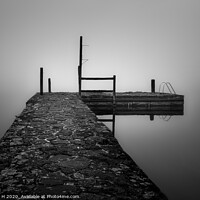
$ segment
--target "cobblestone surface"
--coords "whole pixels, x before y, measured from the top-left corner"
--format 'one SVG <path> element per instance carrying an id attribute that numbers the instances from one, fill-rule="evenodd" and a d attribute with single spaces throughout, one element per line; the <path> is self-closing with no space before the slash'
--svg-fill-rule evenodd
<path id="1" fill-rule="evenodd" d="M 162 200 L 167 199 L 160 191 L 127 154 L 123 150 L 108 128 L 102 123 L 97 121 L 95 114 L 81 101 L 76 93 L 46 93 L 42 96 L 36 94 L 28 101 L 26 107 L 21 114 L 17 117 L 12 125 L 0 141 L 0 193 L 2 198 L 6 195 L 39 195 L 49 195 L 49 199 L 57 199 L 57 195 L 75 195 L 81 199 L 86 200 L 90 199 L 97 200 L 140 200 L 145 199 Z"/>

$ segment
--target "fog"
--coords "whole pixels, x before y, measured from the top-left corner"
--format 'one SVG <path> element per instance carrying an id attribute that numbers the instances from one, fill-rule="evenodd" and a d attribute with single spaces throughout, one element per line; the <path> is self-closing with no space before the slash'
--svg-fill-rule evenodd
<path id="1" fill-rule="evenodd" d="M 84 43 L 90 46 L 84 48 L 84 57 L 90 60 L 84 64 L 83 75 L 92 75 L 103 76 L 117 74 L 117 91 L 134 91 L 138 90 L 149 91 L 151 78 L 155 78 L 157 85 L 163 81 L 170 81 L 177 93 L 185 94 L 187 90 L 195 94 L 199 89 L 199 74 L 200 70 L 199 65 L 200 40 L 199 9 L 200 5 L 199 1 L 162 1 L 158 0 L 146 1 L 135 1 L 131 0 L 119 1 L 115 0 L 103 1 L 88 0 L 82 1 L 78 0 L 60 1 L 45 0 L 41 1 L 37 0 L 32 1 L 20 0 L 16 1 L 8 0 L 0 0 L 0 7 L 0 118 L 0 133 L 3 134 L 13 121 L 15 115 L 19 114 L 22 110 L 27 100 L 39 90 L 39 68 L 44 67 L 44 77 L 46 80 L 44 87 L 47 88 L 47 78 L 52 78 L 52 91 L 77 91 L 77 71 L 79 47 L 79 38 L 82 34 Z M 85 83 L 86 87 L 91 86 Z"/>
<path id="2" fill-rule="evenodd" d="M 169 81 L 179 94 L 184 94 L 187 87 L 192 93 L 197 92 L 199 82 L 198 78 L 200 70 L 198 66 L 200 58 L 199 56 L 200 41 L 199 12 L 200 2 L 195 0 L 189 1 L 184 0 L 172 1 L 167 1 L 153 0 L 149 1 L 119 0 L 100 1 L 94 0 L 70 0 L 66 1 L 58 0 L 27 0 L 20 0 L 16 1 L 8 0 L 0 0 L 0 107 L 1 130 L 0 132 L 2 136 L 13 120 L 15 115 L 19 114 L 25 106 L 25 102 L 39 90 L 39 68 L 44 67 L 44 77 L 46 81 L 44 87 L 47 88 L 47 78 L 52 78 L 52 91 L 77 91 L 77 71 L 79 47 L 79 38 L 82 34 L 84 43 L 90 46 L 84 48 L 84 57 L 90 60 L 84 64 L 83 75 L 90 75 L 104 76 L 117 74 L 117 91 L 134 91 L 138 90 L 149 91 L 151 78 L 155 78 L 158 84 L 164 81 Z M 84 87 L 90 87 L 91 85 L 85 84 Z"/>
<path id="3" fill-rule="evenodd" d="M 20 114 L 29 98 L 39 91 L 39 68 L 44 67 L 44 90 L 47 91 L 47 79 L 52 78 L 52 92 L 67 91 L 78 91 L 77 71 L 79 52 L 79 37 L 83 35 L 83 43 L 89 45 L 83 48 L 83 57 L 90 60 L 83 65 L 83 75 L 90 76 L 109 76 L 115 74 L 117 78 L 117 91 L 150 91 L 150 81 L 153 77 L 156 81 L 156 91 L 162 81 L 169 81 L 178 94 L 183 94 L 188 102 L 184 112 L 200 109 L 196 107 L 200 94 L 199 90 L 200 36 L 200 14 L 199 10 L 200 4 L 199 0 L 170 0 L 166 1 L 156 0 L 104 0 L 100 1 L 94 0 L 20 0 L 16 1 L 8 0 L 0 0 L 0 99 L 0 135 L 2 136 L 12 123 L 16 115 Z M 83 87 L 88 88 L 94 87 L 93 83 L 86 83 Z"/>

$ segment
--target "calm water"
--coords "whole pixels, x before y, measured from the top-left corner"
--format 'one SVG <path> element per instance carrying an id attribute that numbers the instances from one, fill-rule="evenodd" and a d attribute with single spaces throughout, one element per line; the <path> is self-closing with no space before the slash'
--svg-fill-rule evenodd
<path id="1" fill-rule="evenodd" d="M 199 118 L 200 108 L 199 104 L 200 96 L 197 90 L 189 90 L 189 87 L 185 93 L 180 93 L 185 95 L 184 106 L 184 116 L 172 116 L 169 121 L 165 121 L 156 116 L 154 117 L 154 121 L 150 121 L 149 116 L 116 116 L 115 125 L 115 135 L 122 147 L 133 159 L 137 164 L 149 177 L 167 196 L 171 200 L 199 200 L 200 176 L 200 158 L 199 154 L 200 150 L 200 122 Z M 16 99 L 12 109 L 7 109 L 7 115 L 10 116 L 10 120 L 5 122 L 5 127 L 9 128 L 10 125 L 13 121 L 14 115 L 20 114 L 26 104 L 21 104 L 22 100 L 19 98 L 16 105 Z M 109 128 L 113 128 L 111 123 L 105 123 Z M 24 102 L 32 96 L 27 94 L 28 97 L 24 98 Z M 103 116 L 103 118 L 108 118 L 112 116 Z"/>
<path id="2" fill-rule="evenodd" d="M 198 200 L 200 196 L 199 192 L 200 184 L 200 158 L 199 154 L 200 150 L 200 141 L 199 137 L 200 129 L 200 121 L 198 117 L 199 111 L 198 107 L 195 108 L 197 101 L 189 102 L 193 104 L 187 102 L 188 98 L 186 96 L 185 101 L 185 112 L 183 116 L 172 116 L 169 121 L 165 121 L 158 116 L 154 116 L 154 121 L 150 121 L 149 116 L 116 116 L 115 127 L 115 135 L 119 142 L 123 148 L 149 177 L 167 196 L 171 200 Z M 106 123 L 106 124 L 110 129 L 112 124 Z"/>

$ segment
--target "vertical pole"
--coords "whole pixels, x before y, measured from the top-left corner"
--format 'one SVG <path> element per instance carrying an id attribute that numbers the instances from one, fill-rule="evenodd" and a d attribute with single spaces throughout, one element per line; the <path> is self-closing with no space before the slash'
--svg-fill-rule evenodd
<path id="1" fill-rule="evenodd" d="M 81 97 L 81 68 L 82 67 L 78 66 L 78 78 L 79 90 L 79 94 Z"/>
<path id="2" fill-rule="evenodd" d="M 116 103 L 116 75 L 114 75 L 113 78 L 113 104 L 115 107 Z"/>
<path id="3" fill-rule="evenodd" d="M 79 66 L 83 67 L 82 66 L 82 48 L 83 44 L 82 46 L 83 37 L 81 35 L 80 38 L 80 47 L 79 60 Z"/>
<path id="4" fill-rule="evenodd" d="M 40 68 L 40 95 L 43 95 L 43 68 Z"/>
<path id="5" fill-rule="evenodd" d="M 51 93 L 51 80 L 52 79 L 48 78 L 48 92 Z"/>
<path id="6" fill-rule="evenodd" d="M 116 104 L 116 75 L 113 75 L 113 115 L 112 128 L 113 136 L 115 136 L 115 118 Z"/>
<path id="7" fill-rule="evenodd" d="M 79 79 L 79 94 L 81 97 L 81 85 L 82 71 L 82 45 L 83 47 L 82 42 L 83 38 L 84 37 L 80 36 L 80 45 L 79 60 L 79 65 L 78 69 Z"/>
<path id="8" fill-rule="evenodd" d="M 154 115 L 152 114 L 150 114 L 150 121 L 153 121 L 154 119 Z"/>
<path id="9" fill-rule="evenodd" d="M 155 79 L 151 79 L 151 92 L 154 93 L 155 93 Z"/>
<path id="10" fill-rule="evenodd" d="M 112 126 L 112 131 L 114 137 L 115 135 L 115 108 L 113 108 L 113 113 Z"/>

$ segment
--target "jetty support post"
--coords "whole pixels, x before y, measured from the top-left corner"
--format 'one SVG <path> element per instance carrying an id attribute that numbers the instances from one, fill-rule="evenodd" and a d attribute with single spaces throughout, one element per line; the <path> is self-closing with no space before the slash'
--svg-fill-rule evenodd
<path id="1" fill-rule="evenodd" d="M 154 93 L 155 93 L 155 79 L 151 79 L 151 92 Z"/>
<path id="2" fill-rule="evenodd" d="M 40 71 L 40 95 L 43 95 L 43 68 L 41 66 Z"/>
<path id="3" fill-rule="evenodd" d="M 112 131 L 114 138 L 115 136 L 115 120 L 116 106 L 116 75 L 113 75 L 113 111 L 112 115 L 113 113 L 112 124 Z"/>
<path id="4" fill-rule="evenodd" d="M 51 78 L 48 78 L 48 92 L 51 93 Z"/>

